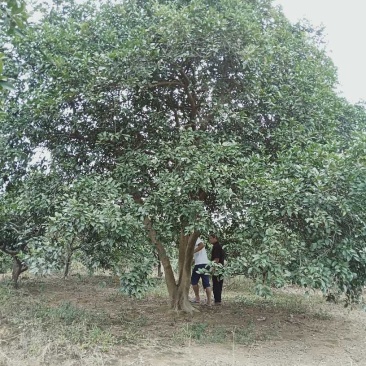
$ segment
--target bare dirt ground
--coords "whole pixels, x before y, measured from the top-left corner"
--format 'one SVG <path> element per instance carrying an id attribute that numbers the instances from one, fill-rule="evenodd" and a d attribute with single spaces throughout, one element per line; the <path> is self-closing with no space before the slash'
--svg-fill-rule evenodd
<path id="1" fill-rule="evenodd" d="M 7 285 L 6 281 L 0 282 L 0 366 L 59 365 L 63 366 L 90 365 L 163 365 L 256 365 L 261 366 L 366 365 L 366 313 L 360 308 L 346 309 L 340 304 L 327 304 L 317 293 L 307 297 L 295 289 L 280 290 L 271 299 L 264 299 L 254 296 L 247 282 L 231 281 L 224 289 L 225 303 L 220 307 L 208 308 L 202 305 L 197 306 L 198 311 L 192 316 L 171 312 L 163 283 L 143 299 L 137 300 L 122 295 L 118 290 L 118 283 L 108 276 L 73 276 L 66 280 L 56 278 L 26 279 L 22 281 L 20 290 L 16 291 Z"/>

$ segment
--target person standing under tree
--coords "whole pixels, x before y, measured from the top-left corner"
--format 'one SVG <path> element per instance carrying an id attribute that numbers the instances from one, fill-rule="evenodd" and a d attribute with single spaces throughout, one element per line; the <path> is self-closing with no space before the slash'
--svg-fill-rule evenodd
<path id="1" fill-rule="evenodd" d="M 212 234 L 210 235 L 209 236 L 209 240 L 211 244 L 213 244 L 211 255 L 211 261 L 216 263 L 219 264 L 224 265 L 224 251 L 221 245 L 218 240 L 217 236 L 213 234 Z M 213 273 L 212 277 L 213 285 L 213 290 L 215 305 L 221 305 L 221 299 L 223 284 L 223 279 L 219 277 L 221 276 L 215 276 Z"/>
<path id="2" fill-rule="evenodd" d="M 195 297 L 191 302 L 196 303 L 200 303 L 199 287 L 198 283 L 200 278 L 202 278 L 202 285 L 205 290 L 207 298 L 207 306 L 211 306 L 211 297 L 212 295 L 209 278 L 209 275 L 201 273 L 196 272 L 201 269 L 205 269 L 209 262 L 204 244 L 200 238 L 198 238 L 195 244 L 194 255 L 194 259 L 195 265 L 193 269 L 191 278 L 191 282 Z"/>

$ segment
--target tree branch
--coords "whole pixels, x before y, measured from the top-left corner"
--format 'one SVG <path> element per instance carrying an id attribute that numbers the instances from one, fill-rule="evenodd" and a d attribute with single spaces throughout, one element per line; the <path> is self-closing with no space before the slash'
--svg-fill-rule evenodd
<path id="1" fill-rule="evenodd" d="M 20 270 L 20 274 L 28 270 L 28 266 L 27 265 L 23 263 L 21 269 Z"/>
<path id="2" fill-rule="evenodd" d="M 158 240 L 156 232 L 152 225 L 151 219 L 145 216 L 144 221 L 144 225 L 150 240 L 157 250 L 160 260 L 163 265 L 165 274 L 165 279 L 167 286 L 170 298 L 173 299 L 174 293 L 176 289 L 177 285 L 175 279 L 174 273 L 170 263 L 170 261 L 165 249 L 161 242 Z M 134 201 L 138 204 L 143 205 L 143 200 L 140 193 L 136 192 L 133 196 Z"/>
<path id="3" fill-rule="evenodd" d="M 183 84 L 184 89 L 187 95 L 188 100 L 191 107 L 190 117 L 192 129 L 195 130 L 195 125 L 193 125 L 193 121 L 196 117 L 198 112 L 197 104 L 195 99 L 193 95 L 193 93 L 191 93 L 189 89 L 190 81 L 182 67 L 180 73 L 184 81 Z"/>
<path id="4" fill-rule="evenodd" d="M 163 81 L 160 81 L 148 84 L 141 89 L 145 89 L 157 87 L 164 87 L 179 86 L 183 86 L 184 88 L 184 84 L 181 81 L 177 80 L 173 80 L 169 81 L 165 80 L 161 80 Z"/>
<path id="5" fill-rule="evenodd" d="M 14 256 L 20 253 L 18 252 L 20 251 L 16 251 L 7 249 L 5 244 L 3 244 L 0 248 L 0 250 L 4 251 L 3 252 L 12 256 Z"/>
<path id="6" fill-rule="evenodd" d="M 156 248 L 160 259 L 163 265 L 165 273 L 165 278 L 167 285 L 169 294 L 171 299 L 173 298 L 173 295 L 177 285 L 175 279 L 174 273 L 170 263 L 170 261 L 165 249 L 161 242 L 157 238 L 156 232 L 153 228 L 151 220 L 147 216 L 144 220 L 144 224 L 146 229 L 148 233 L 149 238 Z"/>

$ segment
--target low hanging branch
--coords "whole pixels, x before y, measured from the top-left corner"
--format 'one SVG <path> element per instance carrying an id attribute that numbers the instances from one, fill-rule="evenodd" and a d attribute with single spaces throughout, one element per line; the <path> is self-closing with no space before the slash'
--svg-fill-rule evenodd
<path id="1" fill-rule="evenodd" d="M 177 86 L 184 87 L 184 85 L 181 81 L 177 80 L 161 80 L 163 81 L 159 81 L 145 85 L 142 89 L 145 89 L 159 87 L 166 87 Z"/>

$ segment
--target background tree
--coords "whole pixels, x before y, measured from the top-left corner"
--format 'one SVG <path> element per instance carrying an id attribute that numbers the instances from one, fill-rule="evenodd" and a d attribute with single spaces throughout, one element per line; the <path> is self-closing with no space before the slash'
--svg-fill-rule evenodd
<path id="1" fill-rule="evenodd" d="M 359 294 L 364 281 L 365 265 L 364 231 L 365 213 L 362 207 L 364 199 L 365 162 L 359 151 L 365 147 L 364 132 L 352 138 L 352 145 L 346 149 L 341 149 L 338 142 L 331 142 L 325 145 L 311 143 L 305 148 L 294 146 L 286 152 L 282 152 L 275 164 L 268 162 L 266 171 L 258 169 L 256 174 L 242 181 L 242 187 L 252 203 L 244 212 L 226 239 L 230 244 L 227 249 L 232 258 L 231 265 L 228 270 L 258 279 L 257 286 L 258 293 L 269 294 L 271 286 L 282 286 L 286 283 L 295 283 L 310 288 L 320 288 L 325 292 L 334 286 L 351 294 Z"/>
<path id="2" fill-rule="evenodd" d="M 25 7 L 25 2 L 20 0 L 0 0 L 0 23 L 1 35 L 8 34 L 12 34 L 18 30 L 23 28 L 27 18 L 27 15 Z M 4 89 L 12 90 L 13 88 L 11 81 L 3 74 L 3 70 L 5 57 L 3 52 L 2 45 L 0 47 L 0 92 L 2 93 Z M 0 102 L 2 104 L 2 99 L 1 97 Z"/>
<path id="3" fill-rule="evenodd" d="M 100 268 L 110 270 L 117 274 L 122 275 L 129 270 L 129 262 L 140 262 L 142 257 L 153 262 L 153 254 L 146 250 L 146 235 L 142 234 L 143 226 L 139 220 L 134 219 L 131 208 L 134 204 L 132 198 L 121 194 L 119 183 L 110 178 L 102 177 L 95 175 L 77 178 L 70 184 L 65 184 L 58 194 L 54 209 L 49 218 L 44 235 L 41 242 L 35 242 L 29 248 L 29 255 L 27 259 L 34 271 L 46 273 L 64 266 L 64 276 L 67 276 L 70 268 L 72 256 L 78 253 L 78 259 L 91 271 Z M 43 260 L 51 252 L 55 253 L 50 260 L 43 264 Z"/>
<path id="4" fill-rule="evenodd" d="M 0 116 L 3 112 L 4 93 L 5 94 L 14 89 L 11 76 L 14 74 L 14 65 L 8 63 L 8 69 L 5 76 L 4 68 L 6 59 L 5 54 L 5 45 L 11 46 L 10 36 L 20 32 L 24 27 L 27 20 L 27 14 L 24 0 L 1 0 L 0 3 Z M 7 128 L 1 125 L 0 134 L 0 157 L 1 185 L 0 189 L 9 182 L 11 176 L 14 175 L 20 176 L 24 174 L 24 169 L 27 163 L 29 152 L 25 147 L 25 141 L 22 142 L 23 149 L 19 149 L 15 146 L 14 141 L 7 133 Z M 7 51 L 10 51 L 8 46 Z M 17 139 L 19 141 L 19 134 Z"/>
<path id="5" fill-rule="evenodd" d="M 24 141 L 23 134 L 33 149 L 41 147 L 50 152 L 53 166 L 70 180 L 93 174 L 107 176 L 118 182 L 120 195 L 129 202 L 125 214 L 143 226 L 147 236 L 157 251 L 164 267 L 167 285 L 173 308 L 191 311 L 188 294 L 193 247 L 198 236 L 213 230 L 236 237 L 236 254 L 245 265 L 253 276 L 279 284 L 289 281 L 304 282 L 312 270 L 315 279 L 308 285 L 328 287 L 330 275 L 322 266 L 311 266 L 317 260 L 318 244 L 325 248 L 331 237 L 335 247 L 350 231 L 338 235 L 338 226 L 334 226 L 333 210 L 340 205 L 343 196 L 323 196 L 319 178 L 325 187 L 337 173 L 331 171 L 332 161 L 343 161 L 342 150 L 353 145 L 353 130 L 365 122 L 361 111 L 357 112 L 336 96 L 334 90 L 337 80 L 334 66 L 322 48 L 318 32 L 302 24 L 293 25 L 267 0 L 130 1 L 78 4 L 67 2 L 44 13 L 42 20 L 28 28 L 25 37 L 13 40 L 16 46 L 12 57 L 17 60 L 23 85 L 7 104 L 8 116 L 5 122 L 14 141 Z M 176 280 L 168 253 L 172 242 L 178 243 L 179 258 L 178 275 Z M 353 181 L 351 173 L 341 193 L 347 195 Z M 338 251 L 333 251 L 335 263 L 345 259 Z M 348 274 L 357 272 L 346 265 Z M 324 154 L 329 165 L 321 161 Z M 350 170 L 357 167 L 353 161 Z M 336 217 L 343 223 L 342 215 Z"/>
<path id="6" fill-rule="evenodd" d="M 49 215 L 52 214 L 58 189 L 53 183 L 52 176 L 47 176 L 40 172 L 34 172 L 33 174 L 29 174 L 27 178 L 22 181 L 12 185 L 6 192 L 0 195 L 0 251 L 6 255 L 10 255 L 13 261 L 12 279 L 16 287 L 18 283 L 19 275 L 29 268 L 25 259 L 33 242 L 40 241 L 44 234 Z M 47 260 L 43 256 L 42 261 Z"/>

